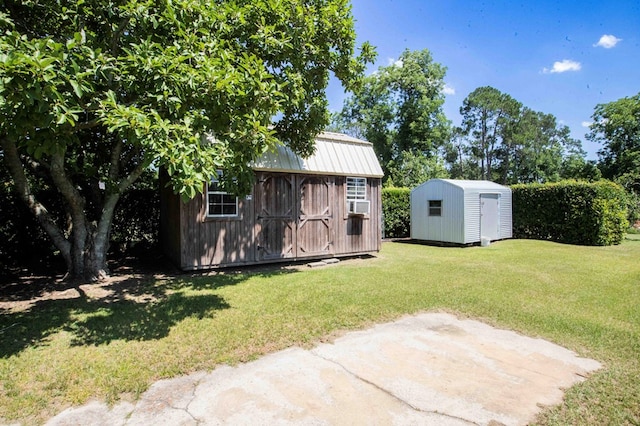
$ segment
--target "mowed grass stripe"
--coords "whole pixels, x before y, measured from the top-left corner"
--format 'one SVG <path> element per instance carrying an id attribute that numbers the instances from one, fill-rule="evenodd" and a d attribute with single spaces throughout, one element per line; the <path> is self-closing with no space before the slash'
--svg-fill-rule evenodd
<path id="1" fill-rule="evenodd" d="M 640 240 L 629 240 L 615 247 L 583 247 L 528 240 L 507 240 L 486 247 L 446 248 L 404 243 L 385 243 L 377 258 L 351 260 L 326 268 L 291 270 L 277 268 L 198 276 L 181 276 L 167 280 L 136 282 L 121 298 L 54 300 L 42 303 L 25 312 L 4 312 L 0 317 L 2 356 L 0 363 L 0 417 L 3 421 L 42 422 L 62 409 L 95 398 L 114 402 L 122 398 L 134 399 L 154 381 L 199 370 L 210 370 L 221 364 L 242 362 L 294 345 L 309 347 L 337 333 L 424 311 L 443 310 L 552 341 L 605 364 L 605 368 L 567 392 L 564 405 L 545 410 L 538 420 L 543 424 L 640 424 L 640 361 Z"/>

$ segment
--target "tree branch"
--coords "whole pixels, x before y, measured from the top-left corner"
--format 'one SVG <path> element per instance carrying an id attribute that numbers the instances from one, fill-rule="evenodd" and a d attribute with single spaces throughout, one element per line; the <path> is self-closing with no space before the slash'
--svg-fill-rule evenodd
<path id="1" fill-rule="evenodd" d="M 90 129 L 96 127 L 100 125 L 100 120 L 97 118 L 84 122 L 76 123 L 75 128 L 77 130 L 83 130 Z"/>
<path id="2" fill-rule="evenodd" d="M 103 258 L 106 254 L 106 245 L 109 239 L 113 216 L 117 203 L 122 193 L 124 192 L 139 178 L 146 168 L 145 163 L 140 163 L 130 174 L 120 181 L 116 191 L 107 195 L 104 202 L 101 215 L 96 232 L 94 244 L 97 249 L 95 253 Z M 118 177 L 111 175 L 111 172 L 119 168 L 112 163 L 112 170 L 110 170 L 110 179 L 114 180 Z M 112 161 L 118 159 L 113 154 Z M 118 144 L 113 151 L 117 151 Z M 99 259 L 101 262 L 103 259 Z M 121 152 L 121 143 L 120 150 Z"/>
<path id="3" fill-rule="evenodd" d="M 15 143 L 6 137 L 0 137 L 0 145 L 4 151 L 4 161 L 14 181 L 14 188 L 16 192 L 29 209 L 33 213 L 40 224 L 52 240 L 54 244 L 60 251 L 69 268 L 71 265 L 71 245 L 53 219 L 44 205 L 37 200 L 32 192 L 30 184 L 25 173 L 24 167 L 20 159 Z"/>
<path id="4" fill-rule="evenodd" d="M 124 144 L 121 138 L 116 137 L 116 141 L 112 149 L 110 157 L 110 165 L 109 169 L 108 176 L 111 181 L 116 181 L 119 173 L 120 168 L 119 166 L 120 162 L 120 158 L 123 148 Z"/>
<path id="5" fill-rule="evenodd" d="M 51 175 L 55 185 L 67 202 L 70 210 L 73 225 L 71 238 L 73 242 L 72 247 L 73 273 L 78 274 L 84 271 L 83 255 L 87 240 L 87 232 L 86 219 L 84 210 L 85 204 L 84 199 L 78 190 L 73 184 L 65 172 L 64 163 L 65 152 L 55 152 L 51 157 Z"/>

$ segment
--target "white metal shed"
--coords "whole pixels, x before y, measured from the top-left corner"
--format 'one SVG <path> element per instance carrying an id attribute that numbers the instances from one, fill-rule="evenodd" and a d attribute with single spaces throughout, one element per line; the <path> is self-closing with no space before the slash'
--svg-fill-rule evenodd
<path id="1" fill-rule="evenodd" d="M 510 188 L 488 181 L 469 180 L 431 179 L 411 191 L 411 239 L 460 244 L 468 244 L 503 239 L 512 237 L 512 194 Z"/>

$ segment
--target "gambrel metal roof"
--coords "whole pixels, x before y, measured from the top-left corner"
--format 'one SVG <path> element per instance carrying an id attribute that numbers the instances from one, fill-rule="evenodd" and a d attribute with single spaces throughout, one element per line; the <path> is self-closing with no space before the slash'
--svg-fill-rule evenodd
<path id="1" fill-rule="evenodd" d="M 509 188 L 487 180 L 471 180 L 449 179 L 432 179 L 434 180 L 438 180 L 455 186 L 463 189 L 478 190 L 504 190 Z"/>
<path id="2" fill-rule="evenodd" d="M 297 155 L 289 148 L 281 145 L 277 147 L 275 151 L 270 151 L 266 153 L 251 166 L 255 171 L 270 171 L 292 173 L 308 173 L 315 174 L 381 178 L 384 175 L 371 143 L 339 133 L 323 132 L 316 137 L 314 154 L 308 158 L 304 159 Z"/>

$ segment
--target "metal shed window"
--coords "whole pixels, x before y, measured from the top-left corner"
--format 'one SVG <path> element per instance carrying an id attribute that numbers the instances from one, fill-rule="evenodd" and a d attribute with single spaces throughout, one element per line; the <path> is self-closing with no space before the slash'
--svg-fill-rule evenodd
<path id="1" fill-rule="evenodd" d="M 366 200 L 366 188 L 367 190 L 366 182 L 366 178 L 352 177 L 347 177 L 346 183 L 347 189 L 347 200 Z"/>
<path id="2" fill-rule="evenodd" d="M 218 169 L 216 177 L 212 178 L 207 188 L 207 217 L 234 217 L 238 215 L 238 198 L 234 195 L 228 194 L 227 192 L 223 191 L 219 184 L 219 180 L 221 177 L 223 172 Z"/>
<path id="3" fill-rule="evenodd" d="M 428 202 L 429 206 L 428 213 L 429 211 L 429 216 L 438 216 L 436 217 L 442 216 L 442 200 L 429 200 Z"/>

